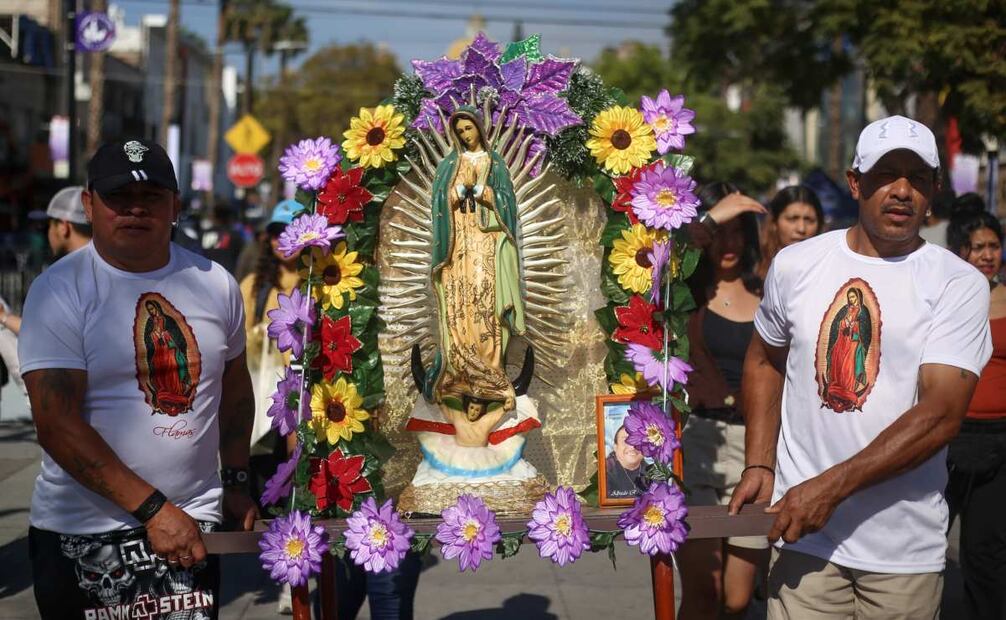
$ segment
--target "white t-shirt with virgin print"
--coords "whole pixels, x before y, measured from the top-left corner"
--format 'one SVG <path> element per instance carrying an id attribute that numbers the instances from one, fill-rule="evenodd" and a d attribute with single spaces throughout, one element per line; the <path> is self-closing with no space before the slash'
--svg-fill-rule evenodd
<path id="1" fill-rule="evenodd" d="M 245 338 L 242 300 L 235 280 L 219 265 L 172 244 L 169 265 L 149 273 L 132 273 L 118 270 L 103 260 L 91 244 L 57 262 L 33 282 L 26 300 L 19 350 L 23 373 L 52 368 L 87 370 L 87 385 L 82 410 L 84 418 L 103 438 L 123 462 L 195 519 L 219 522 L 222 491 L 218 473 L 219 432 L 218 419 L 224 364 L 244 351 Z M 71 534 L 91 534 L 138 527 L 136 519 L 115 504 L 84 488 L 46 454 L 35 484 L 29 521 L 37 528 Z"/>
<path id="2" fill-rule="evenodd" d="M 923 364 L 945 364 L 979 375 L 991 355 L 988 282 L 977 270 L 945 249 L 927 243 L 907 256 L 884 259 L 860 255 L 849 249 L 846 230 L 839 230 L 784 248 L 774 260 L 766 280 L 764 296 L 755 318 L 756 330 L 769 345 L 789 347 L 783 396 L 773 503 L 789 489 L 860 452 L 887 427 L 917 402 L 919 368 Z M 884 573 L 919 573 L 940 571 L 944 568 L 948 512 L 943 493 L 947 480 L 945 449 L 913 470 L 857 492 L 840 504 L 824 528 L 784 547 L 826 559 L 844 567 Z"/>

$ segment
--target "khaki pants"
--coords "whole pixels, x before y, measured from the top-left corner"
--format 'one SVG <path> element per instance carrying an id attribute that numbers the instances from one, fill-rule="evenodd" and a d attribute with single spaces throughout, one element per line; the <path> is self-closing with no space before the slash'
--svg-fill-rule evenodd
<path id="1" fill-rule="evenodd" d="M 817 557 L 790 550 L 780 550 L 773 548 L 769 577 L 768 620 L 936 620 L 939 616 L 943 584 L 943 573 L 900 574 L 878 573 L 843 567 Z"/>
<path id="2" fill-rule="evenodd" d="M 684 455 L 684 482 L 690 493 L 688 500 L 689 506 L 724 505 L 729 503 L 734 489 L 740 481 L 745 461 L 745 426 L 737 424 L 730 424 L 693 415 L 689 417 L 683 431 L 682 440 Z M 769 545 L 766 536 L 727 537 L 727 545 L 749 549 L 767 549 Z"/>

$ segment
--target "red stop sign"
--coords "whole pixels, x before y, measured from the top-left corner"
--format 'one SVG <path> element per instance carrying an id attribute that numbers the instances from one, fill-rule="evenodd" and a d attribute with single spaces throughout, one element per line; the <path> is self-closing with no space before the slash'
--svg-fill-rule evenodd
<path id="1" fill-rule="evenodd" d="M 264 173 L 264 164 L 262 159 L 258 156 L 254 154 L 243 153 L 234 155 L 227 163 L 227 173 L 228 177 L 234 185 L 244 188 L 256 186 L 261 180 Z"/>

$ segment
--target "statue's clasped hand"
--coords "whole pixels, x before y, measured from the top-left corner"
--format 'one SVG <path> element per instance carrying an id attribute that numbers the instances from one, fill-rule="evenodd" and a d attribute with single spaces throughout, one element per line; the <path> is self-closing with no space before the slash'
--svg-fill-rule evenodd
<path id="1" fill-rule="evenodd" d="M 460 199 L 458 204 L 458 208 L 461 213 L 469 212 L 474 214 L 476 209 L 476 196 L 481 193 L 481 187 L 479 187 L 465 183 L 457 185 L 457 192 Z"/>

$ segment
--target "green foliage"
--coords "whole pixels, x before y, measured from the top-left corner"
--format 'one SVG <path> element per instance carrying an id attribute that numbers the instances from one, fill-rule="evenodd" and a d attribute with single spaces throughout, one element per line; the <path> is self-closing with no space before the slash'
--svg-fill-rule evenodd
<path id="1" fill-rule="evenodd" d="M 839 46 L 837 52 L 831 50 L 837 24 L 833 16 L 848 0 L 777 0 L 769 3 L 764 0 L 681 0 L 674 5 L 669 33 L 673 41 L 672 58 L 681 63 L 690 84 L 710 84 L 715 88 L 733 84 L 747 89 L 755 84 L 773 84 L 785 99 L 797 107 L 808 109 L 818 105 L 821 91 L 851 68 L 851 60 Z M 745 93 L 754 101 L 758 95 L 753 90 Z"/>
<path id="2" fill-rule="evenodd" d="M 418 533 L 413 536 L 411 547 L 411 551 L 422 556 L 428 553 L 431 548 L 431 542 L 434 536 L 430 534 L 418 534 Z"/>
<path id="3" fill-rule="evenodd" d="M 552 168 L 559 174 L 579 184 L 584 184 L 588 179 L 601 177 L 596 162 L 584 145 L 590 136 L 588 130 L 593 119 L 600 111 L 616 103 L 616 94 L 595 72 L 583 67 L 578 67 L 571 77 L 569 87 L 563 95 L 567 100 L 570 106 L 583 120 L 583 124 L 567 128 L 554 137 L 546 137 L 546 143 Z"/>
<path id="4" fill-rule="evenodd" d="M 348 45 L 331 45 L 319 50 L 306 60 L 298 70 L 291 72 L 285 85 L 276 83 L 268 89 L 256 107 L 256 114 L 265 127 L 277 136 L 282 129 L 290 141 L 308 137 L 325 136 L 340 144 L 352 117 L 357 115 L 361 107 L 373 107 L 383 99 L 392 96 L 400 70 L 392 54 L 369 43 L 359 43 Z"/>
<path id="5" fill-rule="evenodd" d="M 517 554 L 523 542 L 523 538 L 527 532 L 526 530 L 515 532 L 502 533 L 501 540 L 496 544 L 496 552 L 501 554 L 504 559 L 511 557 Z"/>
<path id="6" fill-rule="evenodd" d="M 618 87 L 623 93 L 629 105 L 637 105 L 642 95 L 653 97 L 663 88 L 667 88 L 674 92 L 680 91 L 683 79 L 680 71 L 674 69 L 668 60 L 656 45 L 647 45 L 635 42 L 627 42 L 616 48 L 606 48 L 593 63 L 594 70 L 610 85 Z"/>
<path id="7" fill-rule="evenodd" d="M 394 88 L 393 103 L 397 109 L 405 115 L 406 121 L 410 123 L 418 115 L 422 100 L 434 95 L 426 90 L 420 77 L 414 74 L 401 76 L 395 83 Z"/>
<path id="8" fill-rule="evenodd" d="M 916 98 L 915 117 L 938 131 L 950 116 L 958 117 L 966 148 L 977 149 L 981 133 L 1004 134 L 1006 126 L 1006 2 L 985 0 L 901 0 L 892 3 L 867 0 L 682 0 L 674 5 L 669 33 L 673 41 L 672 56 L 682 68 L 690 84 L 711 84 L 706 93 L 730 84 L 742 86 L 746 99 L 756 101 L 759 88 L 769 88 L 797 108 L 808 109 L 818 105 L 824 92 L 858 65 L 863 68 L 884 107 L 891 113 L 905 113 L 909 99 Z"/>
<path id="9" fill-rule="evenodd" d="M 614 543 L 615 539 L 621 534 L 621 530 L 605 531 L 601 531 L 589 530 L 590 544 L 590 551 L 595 552 L 603 550 L 607 550 L 609 559 L 612 563 L 613 569 L 617 570 Z"/>
<path id="10" fill-rule="evenodd" d="M 945 0 L 939 3 L 920 0 L 902 0 L 895 4 L 844 0 L 852 8 L 845 11 L 842 25 L 847 26 L 850 37 L 860 50 L 860 55 L 885 107 L 896 112 L 904 110 L 908 97 L 922 95 L 931 97 L 938 106 L 939 118 L 927 118 L 917 112 L 918 119 L 935 127 L 935 121 L 957 116 L 968 148 L 979 149 L 978 139 L 983 132 L 1002 136 L 1006 130 L 1006 2 L 984 0 Z"/>
<path id="11" fill-rule="evenodd" d="M 701 182 L 728 180 L 737 184 L 746 191 L 757 193 L 771 188 L 782 170 L 796 168 L 798 160 L 786 142 L 783 119 L 786 102 L 777 89 L 760 87 L 754 90 L 750 105 L 736 112 L 729 110 L 722 94 L 716 90 L 721 84 L 705 79 L 688 80 L 685 68 L 678 62 L 673 63 L 661 55 L 659 47 L 627 42 L 616 50 L 604 50 L 594 65 L 606 82 L 624 89 L 630 105 L 637 105 L 642 95 L 654 97 L 665 87 L 673 94 L 686 93 L 685 106 L 696 110 L 696 133 L 686 137 L 686 147 L 689 159 L 676 153 L 664 158 L 674 165 L 695 166 L 689 173 Z"/>
<path id="12" fill-rule="evenodd" d="M 271 55 L 279 41 L 291 41 L 305 44 L 308 40 L 308 31 L 304 18 L 295 16 L 292 6 L 273 0 L 230 0 L 227 6 L 224 23 L 224 41 L 239 43 L 248 51 L 255 50 Z"/>

